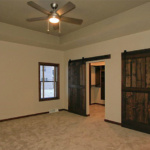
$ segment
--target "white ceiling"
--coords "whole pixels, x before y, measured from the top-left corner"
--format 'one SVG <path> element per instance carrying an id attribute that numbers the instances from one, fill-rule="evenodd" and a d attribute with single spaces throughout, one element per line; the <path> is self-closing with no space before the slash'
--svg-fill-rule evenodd
<path id="1" fill-rule="evenodd" d="M 51 30 L 50 34 L 60 36 L 67 35 L 67 34 L 80 29 L 88 26 L 92 24 L 113 16 L 125 11 L 133 8 L 143 4 L 149 1 L 150 0 L 69 0 L 76 5 L 76 9 L 73 10 L 65 15 L 65 16 L 83 19 L 83 24 L 79 26 L 80 25 L 76 25 L 62 22 L 61 29 L 61 34 L 59 34 L 55 31 Z M 35 9 L 27 5 L 28 0 L 0 0 L 0 22 L 2 22 L 13 25 L 18 26 L 29 29 L 41 32 L 46 33 L 47 27 L 47 22 L 45 21 L 38 21 L 30 23 L 25 20 L 28 18 L 45 16 L 45 14 L 43 14 Z M 58 9 L 60 8 L 68 2 L 68 0 L 33 0 L 33 1 L 41 6 L 46 9 L 50 11 L 51 9 L 49 5 L 54 1 L 58 3 L 59 5 Z"/>

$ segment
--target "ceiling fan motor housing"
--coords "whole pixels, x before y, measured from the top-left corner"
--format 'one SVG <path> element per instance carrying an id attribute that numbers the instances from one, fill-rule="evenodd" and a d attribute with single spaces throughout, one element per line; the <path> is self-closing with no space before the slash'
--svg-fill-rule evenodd
<path id="1" fill-rule="evenodd" d="M 54 17 L 60 19 L 60 16 L 55 12 L 51 12 L 52 14 L 48 17 Z"/>
<path id="2" fill-rule="evenodd" d="M 52 3 L 50 4 L 52 9 L 56 10 L 58 8 L 58 4 L 54 2 L 55 3 Z"/>

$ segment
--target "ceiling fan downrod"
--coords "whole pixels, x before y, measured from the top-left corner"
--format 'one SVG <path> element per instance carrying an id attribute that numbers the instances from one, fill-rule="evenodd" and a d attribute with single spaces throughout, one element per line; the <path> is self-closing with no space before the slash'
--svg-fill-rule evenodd
<path id="1" fill-rule="evenodd" d="M 49 22 L 48 20 L 47 32 L 51 31 L 49 29 Z"/>
<path id="2" fill-rule="evenodd" d="M 59 35 L 61 32 L 61 21 L 59 21 Z"/>

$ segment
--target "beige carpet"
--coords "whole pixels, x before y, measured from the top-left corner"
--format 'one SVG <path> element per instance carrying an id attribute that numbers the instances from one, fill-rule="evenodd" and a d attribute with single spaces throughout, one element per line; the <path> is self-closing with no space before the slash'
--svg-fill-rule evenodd
<path id="1" fill-rule="evenodd" d="M 150 150 L 150 135 L 132 130 L 120 127 L 120 126 L 104 122 L 104 107 L 102 106 L 93 105 L 90 109 L 91 109 L 91 117 L 84 117 L 70 113 L 64 111 L 52 114 L 48 114 L 32 117 L 3 122 L 0 123 L 0 150 Z"/>

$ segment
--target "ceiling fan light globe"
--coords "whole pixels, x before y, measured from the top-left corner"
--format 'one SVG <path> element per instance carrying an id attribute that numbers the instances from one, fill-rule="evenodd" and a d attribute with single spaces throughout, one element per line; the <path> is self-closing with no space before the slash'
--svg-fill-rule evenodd
<path id="1" fill-rule="evenodd" d="M 58 23 L 59 21 L 59 19 L 55 17 L 53 17 L 49 19 L 49 22 L 54 23 Z"/>

